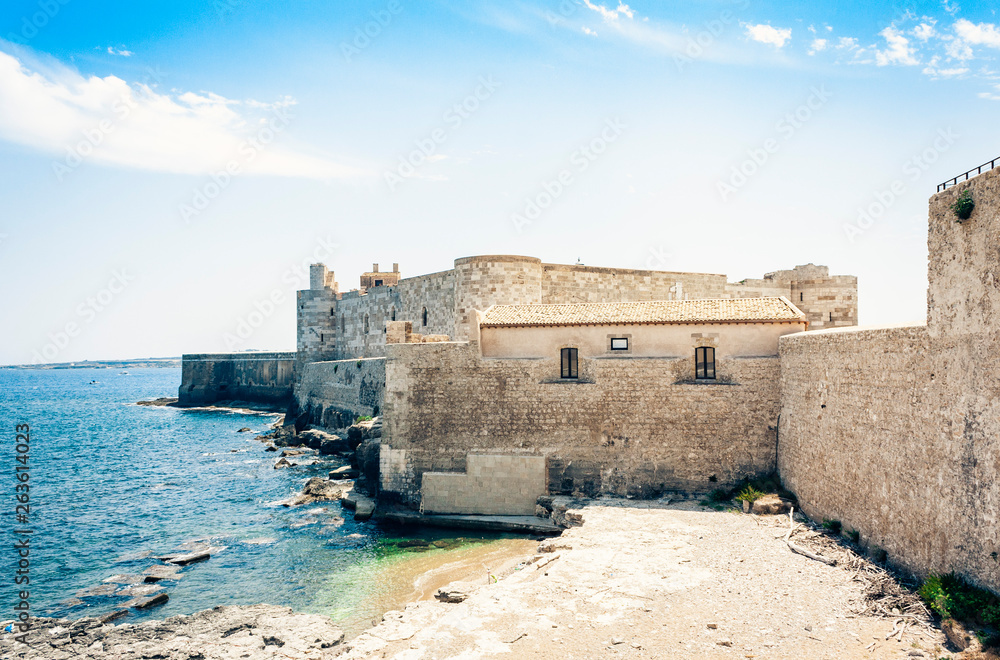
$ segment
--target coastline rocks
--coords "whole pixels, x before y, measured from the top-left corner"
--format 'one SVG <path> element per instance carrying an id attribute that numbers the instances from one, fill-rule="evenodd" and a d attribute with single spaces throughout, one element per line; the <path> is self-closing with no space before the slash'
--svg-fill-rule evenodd
<path id="1" fill-rule="evenodd" d="M 361 522 L 369 520 L 374 513 L 376 506 L 376 501 L 354 491 L 353 491 L 344 496 L 341 502 L 343 508 L 354 511 L 354 519 Z"/>
<path id="2" fill-rule="evenodd" d="M 351 486 L 342 482 L 335 482 L 319 477 L 313 477 L 308 480 L 299 495 L 289 503 L 284 506 L 297 506 L 310 503 L 322 501 L 337 501 L 342 499 L 346 492 L 350 490 Z"/>
<path id="3" fill-rule="evenodd" d="M 319 615 L 297 614 L 289 608 L 266 605 L 216 607 L 195 614 L 133 624 L 114 625 L 109 622 L 126 614 L 121 610 L 96 618 L 86 618 L 75 621 L 37 618 L 27 636 L 27 646 L 15 640 L 15 633 L 0 634 L 0 657 L 51 660 L 74 658 L 87 659 L 177 658 L 211 660 L 242 658 L 249 660 L 265 660 L 293 658 L 313 658 L 317 660 L 330 660 L 341 653 L 344 635 L 329 618 Z"/>
<path id="4" fill-rule="evenodd" d="M 327 455 L 351 451 L 354 449 L 349 443 L 339 436 L 313 428 L 301 432 L 297 437 L 300 444 L 304 444 L 310 448 L 318 450 L 320 454 Z"/>
<path id="5" fill-rule="evenodd" d="M 169 563 L 179 566 L 185 566 L 194 563 L 208 560 L 211 556 L 209 552 L 205 551 L 197 551 L 186 554 L 175 556 L 166 560 Z"/>
<path id="6" fill-rule="evenodd" d="M 237 430 L 238 434 L 239 433 L 251 432 L 251 429 L 248 427 L 243 427 Z"/>
<path id="7" fill-rule="evenodd" d="M 329 479 L 333 480 L 356 479 L 358 476 L 358 471 L 354 468 L 346 465 L 329 472 Z"/>
<path id="8" fill-rule="evenodd" d="M 274 464 L 273 468 L 276 469 L 291 467 L 292 463 L 287 460 L 288 459 L 282 457 Z"/>
<path id="9" fill-rule="evenodd" d="M 462 590 L 453 588 L 450 584 L 448 588 L 441 588 L 436 592 L 434 597 L 439 601 L 447 603 L 460 603 L 464 601 L 469 597 L 469 592 Z"/>

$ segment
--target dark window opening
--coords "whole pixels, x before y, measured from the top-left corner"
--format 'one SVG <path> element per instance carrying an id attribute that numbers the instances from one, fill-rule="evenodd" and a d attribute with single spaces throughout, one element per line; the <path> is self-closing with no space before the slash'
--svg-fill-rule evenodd
<path id="1" fill-rule="evenodd" d="M 629 342 L 628 338 L 611 338 L 611 351 L 627 351 L 629 348 Z"/>
<path id="2" fill-rule="evenodd" d="M 428 312 L 426 307 L 424 307 L 422 313 L 422 325 L 427 327 L 428 323 Z"/>
<path id="3" fill-rule="evenodd" d="M 563 348 L 561 351 L 561 377 L 565 379 L 578 379 L 578 348 Z"/>
<path id="4" fill-rule="evenodd" d="M 392 321 L 396 321 L 396 309 L 393 307 L 391 310 L 391 319 Z"/>
<path id="5" fill-rule="evenodd" d="M 381 287 L 383 284 L 383 280 L 375 280 L 374 285 L 376 287 Z"/>
<path id="6" fill-rule="evenodd" d="M 335 311 L 334 308 L 331 308 L 330 311 L 330 316 L 333 317 L 335 315 L 334 312 Z"/>
<path id="7" fill-rule="evenodd" d="M 324 333 L 321 333 L 320 336 L 320 342 L 323 343 L 324 341 Z"/>
<path id="8" fill-rule="evenodd" d="M 831 311 L 829 314 L 829 321 L 832 322 L 833 320 L 833 314 Z"/>
<path id="9" fill-rule="evenodd" d="M 803 292 L 800 292 L 800 302 L 803 301 L 803 294 L 804 296 Z"/>
<path id="10" fill-rule="evenodd" d="M 345 317 L 346 316 L 342 315 L 341 320 L 341 332 L 345 334 L 345 330 L 346 324 Z"/>
<path id="11" fill-rule="evenodd" d="M 696 379 L 715 379 L 716 375 L 715 371 L 715 352 L 714 348 L 708 347 L 698 347 L 696 350 Z"/>
<path id="12" fill-rule="evenodd" d="M 364 314 L 364 333 L 367 334 L 369 333 L 369 318 L 368 314 Z"/>

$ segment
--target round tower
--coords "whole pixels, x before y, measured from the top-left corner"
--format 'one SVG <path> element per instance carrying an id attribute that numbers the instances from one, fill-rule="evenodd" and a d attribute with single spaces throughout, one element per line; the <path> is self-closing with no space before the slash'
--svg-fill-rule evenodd
<path id="1" fill-rule="evenodd" d="M 453 339 L 457 341 L 467 341 L 470 335 L 470 321 L 474 310 L 484 310 L 495 304 L 532 304 L 541 302 L 542 263 L 539 258 L 511 255 L 486 255 L 455 259 L 455 334 Z"/>

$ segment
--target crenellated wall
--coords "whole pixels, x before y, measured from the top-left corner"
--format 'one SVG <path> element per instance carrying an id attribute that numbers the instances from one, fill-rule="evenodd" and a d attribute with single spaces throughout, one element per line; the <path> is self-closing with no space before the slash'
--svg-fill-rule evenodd
<path id="1" fill-rule="evenodd" d="M 780 340 L 782 398 L 778 465 L 785 484 L 796 493 L 805 511 L 814 518 L 840 519 L 847 528 L 858 530 L 864 543 L 885 549 L 893 562 L 917 574 L 956 572 L 983 586 L 1000 592 L 1000 393 L 1000 169 L 931 197 L 929 217 L 929 282 L 927 326 L 822 331 L 786 336 Z M 960 223 L 949 208 L 964 189 L 971 190 L 977 206 L 971 218 Z"/>
<path id="2" fill-rule="evenodd" d="M 179 404 L 184 405 L 200 405 L 223 401 L 241 401 L 253 403 L 286 404 L 291 402 L 296 359 L 296 353 L 239 353 L 235 354 L 187 354 L 182 356 L 182 382 L 178 390 Z"/>

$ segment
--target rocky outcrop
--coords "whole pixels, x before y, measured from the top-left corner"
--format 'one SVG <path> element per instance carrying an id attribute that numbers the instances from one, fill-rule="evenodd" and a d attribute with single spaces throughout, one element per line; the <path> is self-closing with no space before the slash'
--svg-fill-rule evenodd
<path id="1" fill-rule="evenodd" d="M 17 632 L 5 633 L 0 637 L 0 657 L 21 660 L 65 660 L 74 659 L 129 660 L 146 658 L 219 660 L 233 658 L 252 660 L 268 660 L 280 658 L 327 660 L 341 654 L 344 634 L 325 616 L 295 613 L 289 608 L 266 605 L 218 607 L 191 615 L 117 626 L 109 623 L 113 615 L 123 616 L 117 612 L 102 618 L 85 618 L 77 620 L 34 619 L 32 628 L 26 635 L 27 645 L 15 639 Z"/>
<path id="2" fill-rule="evenodd" d="M 346 493 L 351 490 L 352 486 L 351 482 L 337 482 L 319 477 L 313 477 L 308 480 L 300 494 L 290 502 L 286 503 L 286 506 L 296 506 L 321 501 L 337 501 L 343 498 Z"/>

